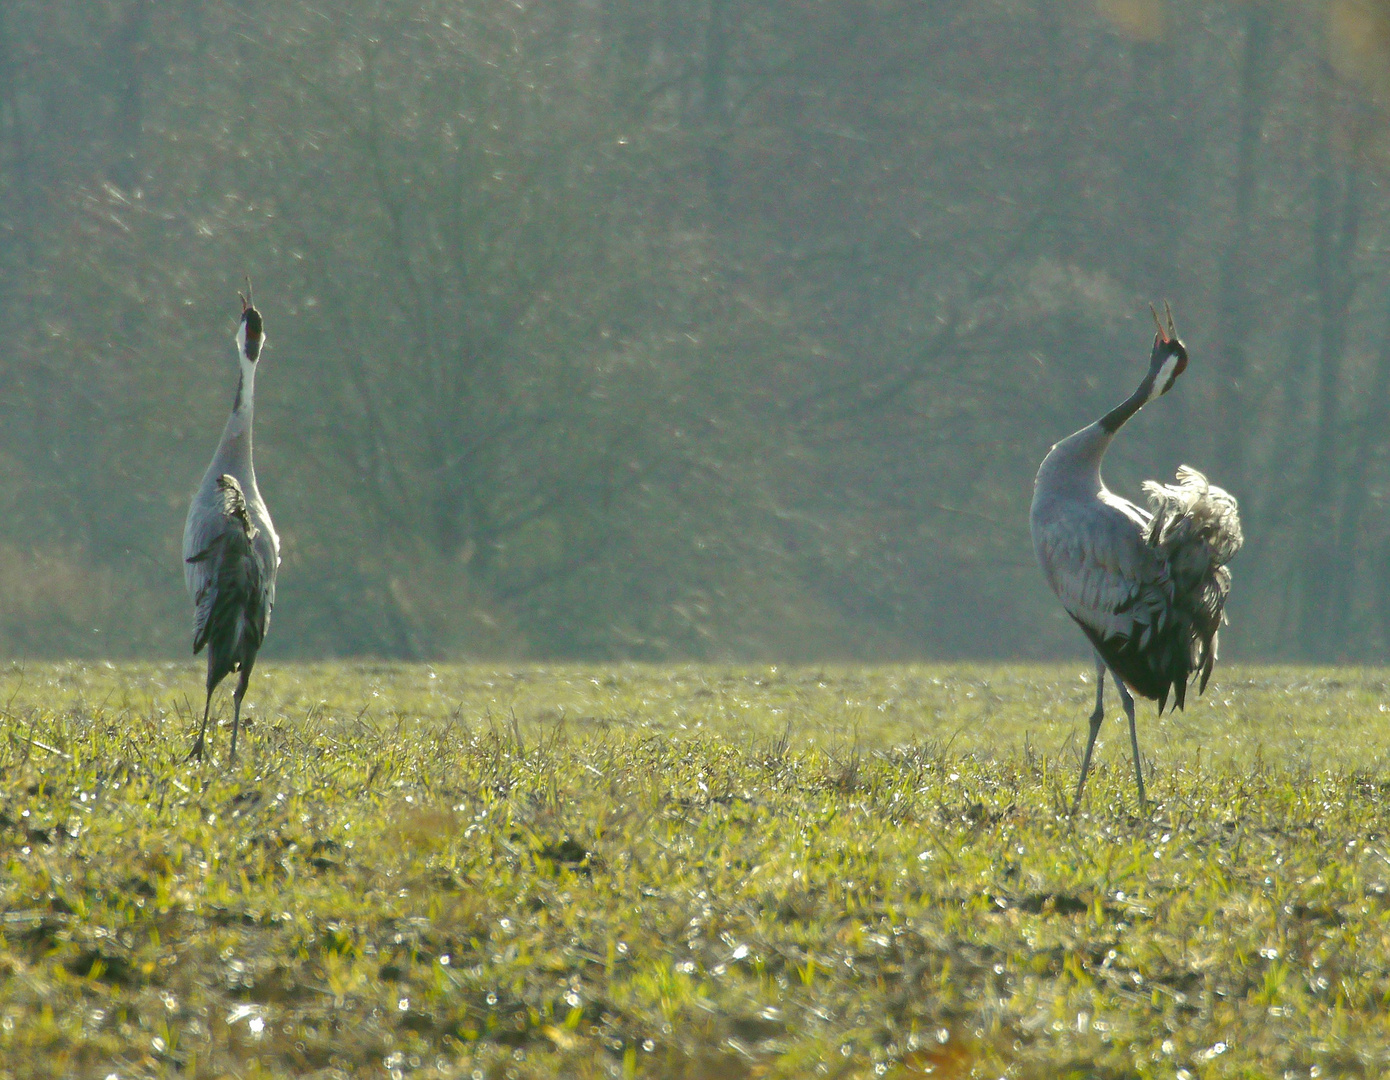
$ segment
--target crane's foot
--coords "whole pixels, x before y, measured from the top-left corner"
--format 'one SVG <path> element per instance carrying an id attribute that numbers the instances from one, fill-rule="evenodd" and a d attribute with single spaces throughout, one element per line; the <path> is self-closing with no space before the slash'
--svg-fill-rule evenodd
<path id="1" fill-rule="evenodd" d="M 195 759 L 202 761 L 204 756 L 204 750 L 205 748 L 204 739 L 200 736 L 185 760 L 186 761 L 191 761 Z"/>

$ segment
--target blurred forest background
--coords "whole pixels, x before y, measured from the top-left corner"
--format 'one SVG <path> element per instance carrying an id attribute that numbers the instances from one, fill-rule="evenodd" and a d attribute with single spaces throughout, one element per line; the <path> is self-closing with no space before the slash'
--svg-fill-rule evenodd
<path id="1" fill-rule="evenodd" d="M 1381 0 L 453 0 L 0 2 L 0 654 L 23 656 L 185 655 L 191 631 L 178 551 L 187 498 L 209 460 L 234 393 L 236 290 L 249 272 L 270 335 L 258 386 L 258 477 L 283 537 L 284 561 L 268 656 L 866 659 L 1084 656 L 1085 648 L 1035 568 L 1026 523 L 1033 474 L 1048 446 L 1126 396 L 1144 372 L 1152 335 L 1147 301 L 1170 299 L 1193 362 L 1175 390 L 1127 427 L 1107 463 L 1110 486 L 1137 499 L 1139 481 L 1190 461 L 1240 497 L 1249 542 L 1236 563 L 1226 653 L 1247 658 L 1385 661 L 1390 650 L 1390 5 Z"/>

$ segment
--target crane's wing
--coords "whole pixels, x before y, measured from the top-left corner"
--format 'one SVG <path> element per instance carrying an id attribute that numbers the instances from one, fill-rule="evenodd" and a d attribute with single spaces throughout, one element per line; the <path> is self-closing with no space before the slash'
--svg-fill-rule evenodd
<path id="1" fill-rule="evenodd" d="M 1035 546 L 1048 582 L 1069 614 L 1091 635 L 1108 639 L 1145 640 L 1163 622 L 1166 603 L 1166 571 L 1143 535 L 1149 516 L 1134 505 L 1112 497 L 1112 501 L 1094 504 L 1040 525 L 1035 531 Z"/>
<path id="2" fill-rule="evenodd" d="M 274 566 L 268 563 L 263 544 L 256 543 L 262 534 L 251 521 L 241 487 L 229 473 L 216 479 L 216 498 L 202 507 L 196 521 L 191 513 L 185 548 L 196 547 L 186 558 L 195 606 L 193 649 L 196 655 L 211 641 L 215 652 L 224 652 L 229 661 L 236 661 L 248 652 L 253 658 L 268 628 L 274 585 Z"/>
<path id="3" fill-rule="evenodd" d="M 278 549 L 278 540 L 270 530 L 263 529 L 258 531 L 253 544 L 261 564 L 266 570 L 262 578 L 262 611 L 261 638 L 267 633 L 275 600 L 276 582 L 280 560 Z"/>
<path id="4" fill-rule="evenodd" d="M 1112 670 L 1137 692 L 1165 703 L 1173 680 L 1170 641 L 1174 628 L 1173 578 L 1161 554 L 1146 540 L 1151 516 L 1134 505 L 1107 492 L 1098 501 L 1039 524 L 1035 532 L 1035 546 L 1046 577 L 1070 616 L 1076 621 Z"/>

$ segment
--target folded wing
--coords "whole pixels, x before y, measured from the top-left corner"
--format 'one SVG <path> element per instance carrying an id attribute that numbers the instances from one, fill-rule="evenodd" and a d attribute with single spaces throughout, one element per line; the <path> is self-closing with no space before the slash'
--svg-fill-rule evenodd
<path id="1" fill-rule="evenodd" d="M 186 557 L 195 604 L 193 653 L 210 646 L 216 667 L 234 671 L 244 657 L 255 655 L 267 631 L 274 597 L 274 567 L 268 563 L 266 545 L 258 542 L 262 535 L 252 522 L 241 487 L 235 478 L 228 474 L 217 479 L 217 498 L 189 537 L 194 553 Z"/>

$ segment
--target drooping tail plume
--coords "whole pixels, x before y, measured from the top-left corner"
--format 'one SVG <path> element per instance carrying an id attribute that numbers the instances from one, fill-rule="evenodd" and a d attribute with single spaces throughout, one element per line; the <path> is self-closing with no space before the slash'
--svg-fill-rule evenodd
<path id="1" fill-rule="evenodd" d="M 1210 484 L 1202 473 L 1186 465 L 1178 467 L 1176 483 L 1168 485 L 1148 480 L 1143 486 L 1153 513 L 1145 539 L 1162 554 L 1171 574 L 1176 617 L 1180 631 L 1174 644 L 1187 650 L 1188 670 L 1200 672 L 1199 692 L 1205 688 L 1217 656 L 1217 636 L 1232 578 L 1226 565 L 1244 543 L 1235 498 L 1223 489 Z M 1175 681 L 1174 688 L 1178 706 L 1184 703 L 1186 684 Z"/>

